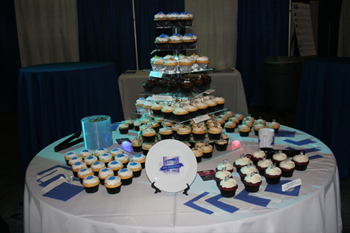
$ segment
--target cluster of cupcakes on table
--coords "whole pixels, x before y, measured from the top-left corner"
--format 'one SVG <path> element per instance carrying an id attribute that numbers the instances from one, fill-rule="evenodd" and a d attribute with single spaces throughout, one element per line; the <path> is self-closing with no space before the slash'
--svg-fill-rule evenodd
<path id="1" fill-rule="evenodd" d="M 192 26 L 192 23 L 194 19 L 193 14 L 186 12 L 180 12 L 182 13 L 174 12 L 165 13 L 161 11 L 154 15 L 154 23 L 155 21 L 157 27 L 181 27 Z"/>
<path id="2" fill-rule="evenodd" d="M 187 33 L 183 35 L 181 35 L 178 33 L 174 33 L 174 34 L 170 36 L 164 33 L 155 38 L 155 42 L 154 42 L 157 49 L 161 50 L 174 49 L 196 49 L 197 43 L 197 37 L 195 34 L 191 33 Z"/>
<path id="3" fill-rule="evenodd" d="M 78 178 L 85 189 L 86 193 L 94 193 L 98 191 L 100 184 L 106 187 L 107 192 L 110 194 L 116 194 L 120 192 L 122 185 L 129 185 L 132 183 L 132 179 L 140 176 L 141 172 L 145 165 L 145 156 L 141 154 L 135 155 L 130 159 L 123 149 L 116 148 L 109 151 L 104 148 L 100 148 L 93 152 L 87 149 L 81 151 L 79 154 L 73 151 L 67 152 L 65 155 L 65 160 L 67 165 L 71 166 L 74 176 Z"/>
<path id="4" fill-rule="evenodd" d="M 294 155 L 293 157 L 289 157 L 281 151 L 277 151 L 271 158 L 267 158 L 265 152 L 259 149 L 252 154 L 242 155 L 234 161 L 233 165 L 224 160 L 223 163 L 219 164 L 216 169 L 215 179 L 223 197 L 232 197 L 235 195 L 233 191 L 237 189 L 236 184 L 231 181 L 229 183 L 225 183 L 225 187 L 230 189 L 231 193 L 226 192 L 229 190 L 223 188 L 219 184 L 225 180 L 227 181 L 232 178 L 232 173 L 235 167 L 244 185 L 247 192 L 258 192 L 259 188 L 262 183 L 262 177 L 265 177 L 266 183 L 274 185 L 279 183 L 281 177 L 292 177 L 294 170 L 303 171 L 307 168 L 309 161 L 308 157 L 302 153 Z"/>
<path id="5" fill-rule="evenodd" d="M 178 56 L 168 55 L 161 57 L 156 55 L 150 59 L 150 63 L 153 71 L 158 71 L 158 72 L 171 74 L 186 73 L 208 69 L 210 61 L 208 57 L 203 55 L 199 56 L 195 54 L 190 55 L 192 56 L 186 56 L 181 54 Z M 179 43 L 178 46 L 183 46 L 181 45 L 185 43 Z M 165 44 L 161 46 L 167 46 Z M 190 45 L 185 45 L 188 46 Z"/>

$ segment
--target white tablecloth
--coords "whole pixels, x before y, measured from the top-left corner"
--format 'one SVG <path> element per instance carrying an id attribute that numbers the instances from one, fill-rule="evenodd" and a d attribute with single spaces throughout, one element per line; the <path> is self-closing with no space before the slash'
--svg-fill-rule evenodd
<path id="1" fill-rule="evenodd" d="M 321 155 L 322 157 L 311 160 L 306 171 L 295 171 L 292 178 L 281 178 L 281 180 L 301 178 L 302 184 L 298 196 L 290 196 L 264 191 L 267 186 L 264 177 L 259 192 L 250 195 L 271 200 L 266 207 L 253 204 L 233 198 L 221 198 L 220 201 L 240 209 L 232 213 L 227 212 L 205 201 L 219 194 L 215 181 L 204 181 L 197 175 L 186 197 L 182 192 L 174 193 L 163 192 L 155 194 L 147 177 L 144 169 L 140 178 L 135 178 L 130 186 L 122 186 L 120 194 L 109 195 L 104 187 L 100 185 L 98 193 L 87 194 L 84 190 L 65 202 L 44 196 L 43 187 L 39 186 L 37 173 L 57 165 L 65 165 L 64 155 L 69 149 L 79 152 L 84 149 L 82 143 L 58 153 L 54 152 L 53 148 L 63 139 L 43 149 L 31 162 L 27 170 L 26 177 L 24 200 L 24 214 L 25 232 L 163 232 L 306 232 L 341 232 L 342 228 L 338 171 L 334 156 L 327 146 L 317 139 L 307 134 L 288 127 L 282 127 L 283 130 L 296 131 L 295 137 L 289 139 L 297 141 L 309 138 L 316 142 L 301 146 L 296 146 L 285 141 L 286 137 L 275 137 L 275 149 L 282 149 L 289 146 L 298 149 L 306 149 L 315 148 L 321 150 L 307 153 L 308 156 Z M 230 138 L 242 140 L 242 148 L 230 152 L 230 145 L 225 153 L 214 152 L 214 158 L 198 163 L 198 170 L 213 169 L 226 158 L 232 163 L 243 153 L 251 153 L 257 149 L 257 137 L 252 135 L 246 138 L 242 138 L 236 133 L 229 133 Z M 204 213 L 183 204 L 206 192 L 207 194 L 193 203 L 213 212 L 210 214 Z M 232 172 L 238 184 L 236 196 L 245 189 L 237 173 Z M 137 131 L 129 131 L 129 136 L 134 137 Z M 123 136 L 114 131 L 113 137 L 117 138 Z M 109 149 L 121 146 L 116 143 Z"/>
<path id="2" fill-rule="evenodd" d="M 216 73 L 207 73 L 212 79 L 211 87 L 215 87 L 215 92 L 212 94 L 215 96 L 221 96 L 225 97 L 225 108 L 229 108 L 232 112 L 239 112 L 244 115 L 248 115 L 248 111 L 246 99 L 242 80 L 240 72 L 234 69 L 229 73 L 222 72 Z M 129 117 L 134 120 L 137 116 L 131 112 L 136 110 L 135 105 L 136 100 L 141 97 L 138 93 L 145 91 L 144 90 L 142 84 L 147 79 L 150 72 L 144 71 L 138 71 L 137 73 L 131 74 L 124 73 L 119 76 L 118 81 L 121 100 L 123 108 L 124 118 L 126 119 Z"/>

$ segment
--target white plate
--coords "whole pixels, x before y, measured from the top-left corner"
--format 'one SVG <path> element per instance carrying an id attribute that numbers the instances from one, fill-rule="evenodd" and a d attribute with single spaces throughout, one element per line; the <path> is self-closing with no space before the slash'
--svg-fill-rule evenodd
<path id="1" fill-rule="evenodd" d="M 147 155 L 146 160 L 145 169 L 146 167 L 146 173 L 151 183 L 155 182 L 155 186 L 161 190 L 167 192 L 176 192 L 181 191 L 187 188 L 187 184 L 191 185 L 196 175 L 197 171 L 197 162 L 195 157 L 191 149 L 185 144 L 179 141 L 172 139 L 167 139 L 159 142 L 152 146 Z"/>

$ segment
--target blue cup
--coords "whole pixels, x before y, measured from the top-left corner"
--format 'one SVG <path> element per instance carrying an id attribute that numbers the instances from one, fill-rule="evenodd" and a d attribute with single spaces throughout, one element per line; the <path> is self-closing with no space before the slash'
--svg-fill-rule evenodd
<path id="1" fill-rule="evenodd" d="M 92 116 L 84 117 L 81 121 L 84 140 L 85 147 L 86 149 L 95 150 L 99 148 L 107 148 L 111 146 L 112 146 L 113 142 L 112 133 L 111 121 L 110 116 L 104 115 L 96 115 Z"/>

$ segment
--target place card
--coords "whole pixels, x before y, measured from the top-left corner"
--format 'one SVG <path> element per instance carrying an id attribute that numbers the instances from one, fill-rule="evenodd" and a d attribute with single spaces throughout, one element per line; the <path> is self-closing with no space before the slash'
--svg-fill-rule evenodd
<path id="1" fill-rule="evenodd" d="M 162 78 L 163 74 L 163 73 L 156 71 L 151 71 L 149 76 L 157 78 Z"/>
<path id="2" fill-rule="evenodd" d="M 289 190 L 293 188 L 301 185 L 302 183 L 301 184 L 301 179 L 299 178 L 297 179 L 282 185 L 282 191 L 284 192 Z"/>
<path id="3" fill-rule="evenodd" d="M 203 115 L 195 118 L 193 118 L 194 123 L 196 123 L 196 124 L 203 121 L 208 120 L 211 118 L 207 115 Z"/>
<path id="4" fill-rule="evenodd" d="M 152 98 L 153 101 L 173 101 L 173 97 L 169 95 L 153 95 Z"/>

